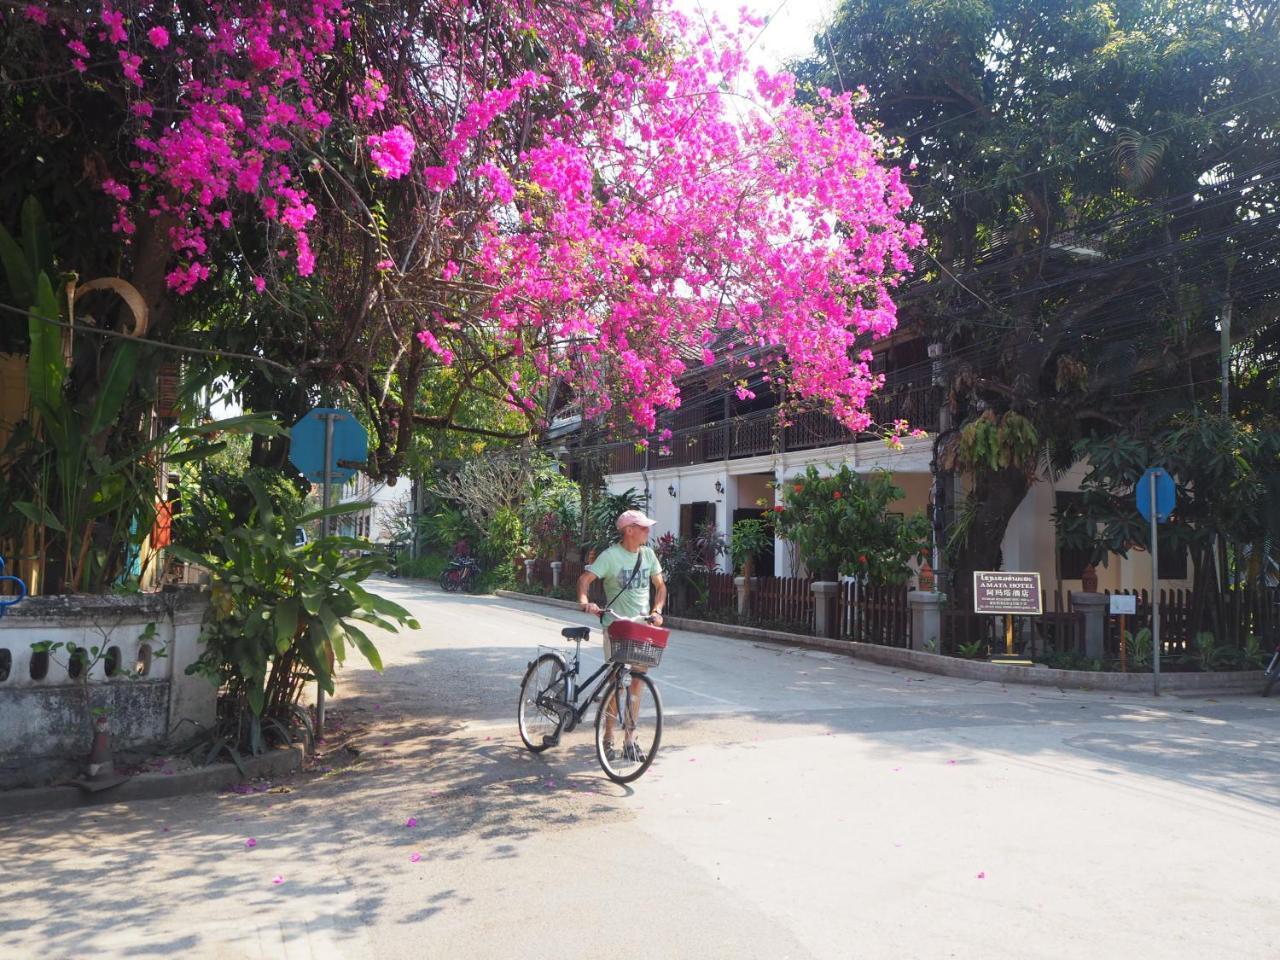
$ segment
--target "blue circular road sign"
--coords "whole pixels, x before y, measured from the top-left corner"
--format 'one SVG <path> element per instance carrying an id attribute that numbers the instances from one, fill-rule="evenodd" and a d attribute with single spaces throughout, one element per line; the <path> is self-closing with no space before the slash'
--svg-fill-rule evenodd
<path id="1" fill-rule="evenodd" d="M 1156 467 L 1147 469 L 1139 480 L 1135 490 L 1136 504 L 1141 515 L 1150 523 L 1151 517 L 1151 506 L 1152 484 L 1155 488 L 1156 522 L 1166 522 L 1174 509 L 1176 496 L 1174 481 L 1166 469 Z"/>
<path id="2" fill-rule="evenodd" d="M 364 463 L 368 455 L 368 435 L 364 427 L 349 411 L 332 408 L 314 408 L 290 429 L 290 461 L 312 483 L 323 483 L 325 479 L 324 453 L 327 424 L 332 421 L 333 427 L 331 461 L 328 465 L 328 479 L 331 483 L 344 484 L 356 474 L 356 468 L 338 465 L 343 462 Z"/>

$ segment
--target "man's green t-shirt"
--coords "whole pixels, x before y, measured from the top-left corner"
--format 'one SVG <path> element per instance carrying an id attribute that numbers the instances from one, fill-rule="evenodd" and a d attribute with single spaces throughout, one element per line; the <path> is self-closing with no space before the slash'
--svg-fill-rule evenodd
<path id="1" fill-rule="evenodd" d="M 647 616 L 650 611 L 650 582 L 653 575 L 663 573 L 660 564 L 652 548 L 646 545 L 641 547 L 639 553 L 640 561 L 638 571 L 636 565 L 637 553 L 628 551 L 618 543 L 603 551 L 586 569 L 601 579 L 604 587 L 605 599 L 616 616 L 605 615 L 604 622 L 606 627 L 615 619 Z"/>

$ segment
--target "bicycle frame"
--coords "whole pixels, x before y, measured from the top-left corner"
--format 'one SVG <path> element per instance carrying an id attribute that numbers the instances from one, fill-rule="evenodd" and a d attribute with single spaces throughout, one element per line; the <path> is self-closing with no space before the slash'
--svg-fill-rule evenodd
<path id="1" fill-rule="evenodd" d="M 555 705 L 568 708 L 571 714 L 570 722 L 566 724 L 566 730 L 571 730 L 583 721 L 587 710 L 601 691 L 612 681 L 615 676 L 626 669 L 624 664 L 607 661 L 598 668 L 581 684 L 576 681 L 580 671 L 580 653 L 581 641 L 578 641 L 571 661 L 566 664 L 565 679 L 565 701 L 555 700 Z M 584 689 L 590 689 L 589 693 L 578 703 L 580 692 Z M 599 677 L 599 683 L 592 687 Z"/>

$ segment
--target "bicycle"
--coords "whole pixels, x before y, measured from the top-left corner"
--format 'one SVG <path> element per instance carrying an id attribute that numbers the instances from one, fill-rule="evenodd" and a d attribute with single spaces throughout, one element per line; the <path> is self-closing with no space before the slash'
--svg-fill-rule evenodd
<path id="1" fill-rule="evenodd" d="M 657 667 L 667 643 L 667 630 L 647 626 L 640 620 L 619 619 L 611 626 L 610 658 L 586 680 L 579 684 L 581 643 L 590 637 L 590 627 L 566 627 L 560 633 L 576 645 L 570 662 L 561 652 L 545 648 L 528 666 L 520 687 L 518 722 L 521 739 L 530 751 L 538 754 L 559 743 L 560 737 L 582 723 L 591 703 L 599 703 L 595 720 L 595 746 L 597 758 L 606 776 L 621 785 L 636 780 L 649 769 L 660 747 L 662 732 L 662 706 L 658 691 L 646 672 L 634 671 L 632 666 Z M 623 741 L 620 750 L 613 738 L 620 718 Z"/>
<path id="2" fill-rule="evenodd" d="M 443 589 L 447 592 L 457 592 L 463 590 L 470 592 L 480 572 L 480 566 L 476 560 L 468 556 L 454 558 L 441 575 L 440 582 Z"/>

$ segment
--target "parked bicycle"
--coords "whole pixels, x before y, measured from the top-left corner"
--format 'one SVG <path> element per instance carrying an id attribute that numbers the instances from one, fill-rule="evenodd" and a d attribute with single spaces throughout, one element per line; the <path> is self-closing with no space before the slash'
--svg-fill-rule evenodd
<path id="1" fill-rule="evenodd" d="M 460 556 L 452 559 L 441 575 L 440 582 L 443 589 L 448 592 L 469 591 L 473 590 L 480 571 L 479 563 L 473 558 L 469 556 Z"/>
<path id="2" fill-rule="evenodd" d="M 662 706 L 658 691 L 648 674 L 632 667 L 657 667 L 667 644 L 668 631 L 639 620 L 618 619 L 610 627 L 610 658 L 587 679 L 579 684 L 581 643 L 590 637 L 590 627 L 565 627 L 560 633 L 576 645 L 571 661 L 558 651 L 545 648 L 529 665 L 521 685 L 517 719 L 521 738 L 528 749 L 536 754 L 559 744 L 561 736 L 582 723 L 592 703 L 598 703 L 595 719 L 595 753 L 607 777 L 620 784 L 632 782 L 647 772 L 660 747 L 662 732 Z"/>

